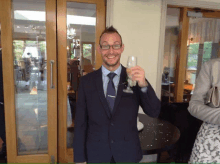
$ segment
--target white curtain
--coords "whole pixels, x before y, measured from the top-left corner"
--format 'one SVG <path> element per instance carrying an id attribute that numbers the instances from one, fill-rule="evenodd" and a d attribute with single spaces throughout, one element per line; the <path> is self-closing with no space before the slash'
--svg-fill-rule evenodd
<path id="1" fill-rule="evenodd" d="M 220 41 L 220 19 L 208 18 L 190 18 L 190 23 L 189 28 L 188 39 L 190 44 L 193 43 L 198 43 L 203 44 L 204 42 L 208 42 L 219 43 Z"/>

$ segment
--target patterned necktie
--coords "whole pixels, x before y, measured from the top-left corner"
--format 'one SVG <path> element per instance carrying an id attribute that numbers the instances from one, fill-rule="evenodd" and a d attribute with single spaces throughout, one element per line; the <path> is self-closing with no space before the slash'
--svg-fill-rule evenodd
<path id="1" fill-rule="evenodd" d="M 111 113 L 113 111 L 116 94 L 115 96 L 115 89 L 113 81 L 113 79 L 116 74 L 114 73 L 110 73 L 108 74 L 109 80 L 109 82 L 107 88 L 107 92 L 106 96 L 107 102 L 108 102 L 111 109 Z"/>

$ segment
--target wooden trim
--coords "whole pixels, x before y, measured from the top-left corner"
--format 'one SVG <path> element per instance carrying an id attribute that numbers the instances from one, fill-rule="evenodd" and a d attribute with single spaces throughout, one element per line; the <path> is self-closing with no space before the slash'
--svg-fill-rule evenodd
<path id="1" fill-rule="evenodd" d="M 169 5 L 168 3 L 167 8 L 182 8 L 184 6 L 173 5 Z"/>
<path id="2" fill-rule="evenodd" d="M 55 15 L 56 7 L 55 0 L 46 0 L 47 19 L 46 23 L 47 29 L 47 47 L 48 61 L 52 59 L 55 60 L 54 68 L 54 81 L 55 89 L 50 89 L 50 75 L 48 78 L 48 96 L 48 114 L 48 154 L 24 155 L 18 156 L 17 147 L 16 119 L 15 99 L 15 93 L 14 78 L 13 50 L 13 46 L 12 29 L 13 25 L 12 20 L 12 7 L 11 0 L 0 0 L 1 5 L 0 8 L 0 15 L 5 15 L 2 18 L 2 39 L 5 42 L 2 42 L 3 50 L 3 72 L 4 94 L 4 103 L 5 111 L 6 129 L 7 149 L 7 157 L 8 163 L 14 163 L 16 162 L 21 163 L 25 163 L 42 162 L 46 163 L 50 162 L 50 156 L 53 155 L 55 156 L 55 161 L 57 161 L 56 157 L 57 155 L 57 112 L 53 110 L 57 108 L 57 104 L 53 102 L 57 102 L 56 80 L 57 76 L 56 67 L 56 19 Z M 48 76 L 51 69 L 48 64 Z"/>
<path id="3" fill-rule="evenodd" d="M 84 3 L 97 4 L 100 2 L 98 1 L 103 1 L 104 3 L 104 0 L 66 0 L 66 2 L 75 2 Z"/>
<path id="4" fill-rule="evenodd" d="M 34 155 L 31 155 L 17 156 L 16 161 L 16 163 L 38 163 L 42 162 L 47 163 L 44 161 L 48 161 L 49 163 L 50 159 L 49 156 L 46 154 L 39 154 Z"/>
<path id="5" fill-rule="evenodd" d="M 102 6 L 105 6 L 105 4 L 103 0 L 97 0 L 97 11 L 96 32 L 96 46 L 100 45 L 99 44 L 99 40 L 101 39 L 99 39 L 101 34 L 104 30 L 106 25 L 106 8 Z M 95 62 L 95 68 L 96 70 L 100 68 L 102 64 L 102 58 L 101 54 L 98 53 L 98 51 L 96 51 Z"/>
<path id="6" fill-rule="evenodd" d="M 57 26 L 58 54 L 58 104 L 58 121 L 59 119 L 58 126 L 58 161 L 62 163 L 64 163 L 68 162 L 66 158 L 67 142 L 66 137 L 67 139 L 67 121 L 66 123 L 67 117 L 67 48 L 66 50 L 67 44 L 67 40 L 66 35 L 67 31 L 66 26 L 67 22 L 66 21 L 66 9 L 67 11 L 66 4 L 66 0 L 57 0 Z"/>
<path id="7" fill-rule="evenodd" d="M 47 61 L 47 69 L 48 69 L 47 73 L 47 77 L 48 81 L 47 80 L 48 108 L 47 114 L 48 120 L 48 153 L 49 157 L 54 156 L 55 158 L 55 162 L 57 162 L 57 139 L 58 141 L 57 134 L 57 126 L 58 122 L 57 115 L 58 111 L 57 110 L 57 63 L 57 55 L 56 34 L 56 1 L 54 0 L 47 0 L 46 3 L 46 31 Z M 54 60 L 53 70 L 50 67 L 50 60 Z M 53 81 L 54 88 L 50 88 L 51 80 Z M 52 80 L 50 76 L 51 72 L 52 71 L 53 71 L 53 79 Z M 50 157 L 48 162 L 52 162 Z"/>
<path id="8" fill-rule="evenodd" d="M 17 140 L 15 116 L 15 100 L 14 98 L 15 94 L 14 79 L 14 75 L 13 55 L 12 50 L 12 22 L 11 17 L 12 9 L 11 0 L 1 0 L 0 3 L 0 15 L 2 16 L 1 21 L 1 30 L 2 28 L 1 36 L 2 34 L 1 39 L 5 41 L 3 42 L 2 40 L 2 62 L 3 68 L 4 100 L 5 115 L 6 137 L 8 141 L 7 144 L 7 163 L 11 163 L 16 161 L 17 151 L 17 146 L 16 140 Z"/>
<path id="9" fill-rule="evenodd" d="M 189 19 L 187 16 L 187 8 L 185 7 L 180 9 L 180 28 L 179 43 L 180 53 L 181 54 L 177 55 L 176 66 L 176 81 L 175 94 L 176 102 L 182 102 L 183 100 L 184 82 L 185 81 L 186 67 L 187 51 L 188 30 L 189 28 Z"/>
<path id="10" fill-rule="evenodd" d="M 203 17 L 206 18 L 220 18 L 220 12 L 219 11 L 217 12 L 201 12 L 203 13 Z"/>
<path id="11" fill-rule="evenodd" d="M 68 2 L 72 2 L 89 3 L 96 4 L 96 38 L 95 42 L 99 44 L 99 37 L 104 29 L 105 29 L 105 5 L 104 0 L 57 0 L 57 31 L 58 39 L 57 37 L 58 43 L 58 62 L 59 60 L 58 67 L 58 113 L 59 111 L 58 120 L 59 120 L 58 127 L 58 158 L 59 162 L 67 163 L 68 162 L 73 162 L 73 149 L 67 149 L 67 95 L 67 51 L 66 49 L 67 45 L 66 30 L 67 32 L 66 25 L 66 3 Z M 96 52 L 95 67 L 97 70 L 102 64 L 102 60 L 101 55 Z M 94 44 L 94 49 L 95 51 L 96 47 Z"/>

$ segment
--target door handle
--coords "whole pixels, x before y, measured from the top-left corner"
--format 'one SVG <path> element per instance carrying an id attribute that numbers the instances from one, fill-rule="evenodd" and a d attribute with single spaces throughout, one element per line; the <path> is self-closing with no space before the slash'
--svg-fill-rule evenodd
<path id="1" fill-rule="evenodd" d="M 50 60 L 51 72 L 51 77 L 50 75 L 51 79 L 51 83 L 50 88 L 52 89 L 56 87 L 53 85 L 53 68 L 54 60 Z"/>

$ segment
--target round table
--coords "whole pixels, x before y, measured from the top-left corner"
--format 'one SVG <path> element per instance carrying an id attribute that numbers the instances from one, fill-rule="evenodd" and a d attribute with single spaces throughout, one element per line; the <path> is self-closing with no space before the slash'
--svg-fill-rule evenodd
<path id="1" fill-rule="evenodd" d="M 139 132 L 139 136 L 141 144 L 141 147 L 144 155 L 154 154 L 158 154 L 158 160 L 161 152 L 166 151 L 173 148 L 175 143 L 177 142 L 180 136 L 180 132 L 179 129 L 170 123 L 167 122 L 159 119 L 157 118 L 152 118 L 145 114 L 140 114 L 139 112 L 138 117 L 139 115 L 139 121 L 143 123 L 144 124 L 144 128 L 143 130 Z"/>

